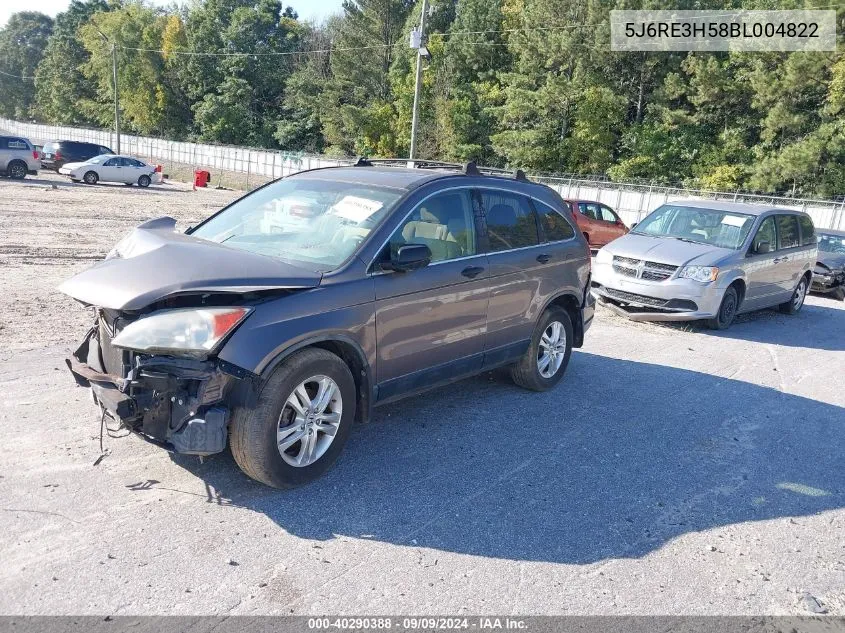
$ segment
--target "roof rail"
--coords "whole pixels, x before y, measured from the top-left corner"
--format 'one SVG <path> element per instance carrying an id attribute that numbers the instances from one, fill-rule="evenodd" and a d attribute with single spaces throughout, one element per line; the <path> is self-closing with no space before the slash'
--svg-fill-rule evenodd
<path id="1" fill-rule="evenodd" d="M 500 168 L 478 166 L 475 161 L 469 161 L 463 164 L 432 160 L 418 159 L 386 158 L 375 159 L 361 156 L 357 158 L 353 166 L 358 167 L 369 167 L 377 165 L 392 165 L 423 169 L 453 169 L 458 170 L 465 175 L 472 176 L 492 175 L 512 178 L 517 181 L 530 182 L 524 171 L 519 168 L 513 171 Z"/>

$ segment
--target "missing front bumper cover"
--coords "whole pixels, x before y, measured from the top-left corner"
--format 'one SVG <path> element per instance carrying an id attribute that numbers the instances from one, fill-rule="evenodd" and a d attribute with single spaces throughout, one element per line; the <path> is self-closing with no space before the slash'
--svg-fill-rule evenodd
<path id="1" fill-rule="evenodd" d="M 79 348 L 66 362 L 77 384 L 91 389 L 96 403 L 123 426 L 147 439 L 180 453 L 206 455 L 224 451 L 230 414 L 229 407 L 245 398 L 243 393 L 251 393 L 249 372 L 212 360 L 202 361 L 163 356 L 133 355 L 127 376 L 121 377 L 106 373 L 100 361 L 100 330 L 92 328 Z M 89 361 L 99 366 L 90 366 Z"/>

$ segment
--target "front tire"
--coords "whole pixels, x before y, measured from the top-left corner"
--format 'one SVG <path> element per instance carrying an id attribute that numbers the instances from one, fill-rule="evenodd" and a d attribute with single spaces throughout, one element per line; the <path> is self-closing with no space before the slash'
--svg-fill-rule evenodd
<path id="1" fill-rule="evenodd" d="M 276 368 L 263 384 L 254 408 L 237 408 L 231 425 L 230 444 L 234 459 L 245 474 L 258 481 L 277 488 L 291 488 L 308 483 L 320 477 L 334 464 L 350 434 L 356 407 L 356 392 L 354 380 L 348 367 L 339 357 L 323 349 L 308 348 L 293 355 Z"/>
<path id="2" fill-rule="evenodd" d="M 565 372 L 571 355 L 573 338 L 573 328 L 569 315 L 564 309 L 554 306 L 544 312 L 536 326 L 528 348 L 522 357 L 511 369 L 511 376 L 514 382 L 521 387 L 535 391 L 545 391 L 555 386 L 562 378 Z"/>
<path id="3" fill-rule="evenodd" d="M 726 290 L 718 312 L 715 318 L 706 321 L 708 328 L 715 330 L 724 330 L 730 327 L 738 311 L 739 305 L 737 290 L 732 286 Z"/>
<path id="4" fill-rule="evenodd" d="M 83 177 L 83 181 L 87 184 L 92 185 L 97 184 L 99 179 L 97 173 L 93 171 L 87 171 Z"/>
<path id="5" fill-rule="evenodd" d="M 798 313 L 801 309 L 809 289 L 809 283 L 806 275 L 801 278 L 794 291 L 789 301 L 779 305 L 779 310 L 783 313 L 793 315 Z"/>

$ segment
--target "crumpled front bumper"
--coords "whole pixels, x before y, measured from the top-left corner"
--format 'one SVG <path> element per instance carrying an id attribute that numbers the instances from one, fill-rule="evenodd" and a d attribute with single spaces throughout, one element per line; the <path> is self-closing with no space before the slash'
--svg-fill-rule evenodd
<path id="1" fill-rule="evenodd" d="M 232 407 L 248 400 L 252 391 L 253 375 L 245 370 L 219 360 L 198 360 L 168 356 L 146 355 L 119 350 L 126 373 L 122 376 L 106 371 L 103 354 L 104 346 L 113 352 L 116 348 L 101 344 L 102 328 L 94 327 L 88 333 L 82 343 L 66 363 L 77 384 L 91 389 L 94 400 L 102 412 L 133 432 L 152 442 L 179 453 L 201 455 L 224 451 Z"/>
<path id="2" fill-rule="evenodd" d="M 811 290 L 815 292 L 821 292 L 826 293 L 833 292 L 835 289 L 845 287 L 845 272 L 839 271 L 828 274 L 822 274 L 818 272 L 814 272 L 812 283 Z"/>

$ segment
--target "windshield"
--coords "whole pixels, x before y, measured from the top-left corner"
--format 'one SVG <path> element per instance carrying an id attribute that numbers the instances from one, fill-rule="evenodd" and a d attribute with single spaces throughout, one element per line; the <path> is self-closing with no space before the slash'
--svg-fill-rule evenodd
<path id="1" fill-rule="evenodd" d="M 281 180 L 256 191 L 242 199 L 192 231 L 192 235 L 240 249 L 303 264 L 309 268 L 321 271 L 332 270 L 346 260 L 385 216 L 403 192 L 391 189 L 327 180 L 293 178 Z"/>
<path id="2" fill-rule="evenodd" d="M 818 247 L 820 251 L 838 254 L 845 254 L 845 236 L 826 234 L 822 233 L 818 235 Z"/>
<path id="3" fill-rule="evenodd" d="M 681 240 L 706 244 L 721 248 L 738 249 L 742 246 L 754 222 L 754 216 L 739 213 L 713 210 L 704 208 L 669 205 L 663 205 L 646 217 L 631 233 L 674 238 Z"/>

